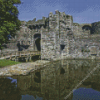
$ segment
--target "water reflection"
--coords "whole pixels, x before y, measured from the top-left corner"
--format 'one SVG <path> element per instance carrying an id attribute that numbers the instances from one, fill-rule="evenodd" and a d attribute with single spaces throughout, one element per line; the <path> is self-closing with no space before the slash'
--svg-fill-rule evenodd
<path id="1" fill-rule="evenodd" d="M 41 77 L 40 72 L 36 72 L 35 74 L 34 81 L 38 83 L 41 83 Z"/>
<path id="2" fill-rule="evenodd" d="M 6 78 L 0 78 L 0 100 L 20 100 L 21 98 L 21 94 L 20 96 L 19 91 L 16 87 L 16 83 L 15 82 L 11 83 L 11 80 Z"/>
<path id="3" fill-rule="evenodd" d="M 26 98 L 28 97 L 33 98 L 33 100 L 37 99 L 35 98 L 41 98 L 38 100 L 64 100 L 64 96 L 65 98 L 73 88 L 90 72 L 93 68 L 97 66 L 97 63 L 95 62 L 89 61 L 83 60 L 85 61 L 79 60 L 81 61 L 75 60 L 60 60 L 62 61 L 54 62 L 53 62 L 49 65 L 42 69 L 38 70 L 34 72 L 29 73 L 28 75 L 22 76 L 23 75 L 18 76 L 14 76 L 11 78 L 17 77 L 14 79 L 17 79 L 17 88 L 15 89 L 19 90 L 18 94 L 15 95 L 21 94 L 19 95 L 21 96 L 21 100 L 26 96 Z M 97 84 L 93 83 L 93 79 L 91 76 L 89 80 L 88 78 L 89 85 L 90 83 L 93 85 L 91 85 L 92 87 L 90 88 L 94 88 Z M 84 88 L 87 83 L 86 82 L 82 82 L 84 83 L 80 86 L 84 85 Z M 67 99 L 70 100 L 72 100 L 73 96 L 72 94 L 71 97 Z M 10 79 L 8 79 L 10 83 L 11 84 L 12 84 Z M 90 81 L 91 81 L 92 78 L 92 84 Z M 18 99 L 16 100 L 20 100 L 20 99 Z M 6 84 L 8 84 L 7 82 Z M 96 80 L 95 81 L 96 83 Z"/>
<path id="4" fill-rule="evenodd" d="M 73 99 L 71 100 L 100 100 L 100 92 L 92 89 L 93 88 L 80 88 L 76 90 L 75 90 L 73 94 Z"/>
<path id="5" fill-rule="evenodd" d="M 77 99 L 84 100 L 100 100 L 100 73 L 99 75 L 100 71 L 100 69 L 99 71 L 100 67 L 96 69 L 93 73 L 93 74 L 90 75 L 79 87 L 79 88 L 74 91 L 73 95 L 73 99 L 71 100 L 79 100 Z"/>
<path id="6" fill-rule="evenodd" d="M 43 100 L 42 97 L 38 97 L 36 94 L 36 99 L 34 96 L 26 94 L 27 95 L 22 95 L 22 96 L 21 100 Z"/>
<path id="7" fill-rule="evenodd" d="M 62 67 L 60 70 L 60 74 L 64 74 L 65 72 L 65 71 Z"/>
<path id="8" fill-rule="evenodd" d="M 10 77 L 6 77 L 11 80 L 11 83 L 15 83 L 17 88 L 17 79 L 14 79 Z"/>

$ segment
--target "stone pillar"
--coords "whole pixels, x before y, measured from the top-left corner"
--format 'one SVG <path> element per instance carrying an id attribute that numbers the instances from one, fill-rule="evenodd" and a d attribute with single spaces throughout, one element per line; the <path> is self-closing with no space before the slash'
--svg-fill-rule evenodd
<path id="1" fill-rule="evenodd" d="M 36 45 L 34 40 L 34 51 L 36 51 Z"/>
<path id="2" fill-rule="evenodd" d="M 69 40 L 67 38 L 67 58 L 69 55 Z"/>
<path id="3" fill-rule="evenodd" d="M 42 29 L 41 32 L 41 61 L 42 59 L 42 48 L 43 50 L 42 45 Z"/>
<path id="4" fill-rule="evenodd" d="M 54 44 L 55 54 L 55 58 L 56 56 L 56 34 L 54 32 Z"/>
<path id="5" fill-rule="evenodd" d="M 33 35 L 33 31 L 31 29 L 31 45 L 30 45 L 32 50 L 34 50 L 33 46 L 34 48 L 33 44 L 34 45 L 33 43 L 34 39 Z"/>

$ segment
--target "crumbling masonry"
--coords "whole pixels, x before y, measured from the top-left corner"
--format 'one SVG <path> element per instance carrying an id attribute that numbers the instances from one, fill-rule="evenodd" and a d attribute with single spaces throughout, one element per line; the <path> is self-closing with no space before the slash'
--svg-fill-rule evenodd
<path id="1" fill-rule="evenodd" d="M 48 18 L 44 17 L 40 20 L 37 20 L 37 22 L 35 17 L 33 20 L 27 22 L 23 21 L 20 23 L 22 23 L 20 31 L 17 32 L 17 34 L 13 40 L 18 41 L 20 41 L 20 43 L 25 45 L 29 45 L 29 46 L 28 50 L 41 51 L 41 59 L 52 59 L 57 58 L 62 56 L 73 57 L 82 57 L 95 56 L 99 56 L 100 48 L 100 33 L 99 35 L 100 29 L 100 22 L 96 22 L 91 24 L 83 24 L 73 23 L 73 17 L 70 15 L 66 15 L 63 11 L 62 13 L 57 10 L 54 15 L 51 11 L 49 14 Z"/>

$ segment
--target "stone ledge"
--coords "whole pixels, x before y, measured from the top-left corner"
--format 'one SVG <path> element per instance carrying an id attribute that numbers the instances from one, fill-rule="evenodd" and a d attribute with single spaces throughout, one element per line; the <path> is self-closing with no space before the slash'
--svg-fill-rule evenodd
<path id="1" fill-rule="evenodd" d="M 48 65 L 53 62 L 66 59 L 66 60 L 70 60 L 68 59 L 73 60 L 84 60 L 88 59 L 93 60 L 99 60 L 100 58 L 100 57 L 94 58 L 96 59 L 91 59 L 91 57 L 76 57 L 78 58 L 72 57 L 61 57 L 63 58 L 60 57 L 58 58 L 54 58 L 54 59 L 49 61 L 43 60 L 38 60 L 34 62 L 23 63 L 10 66 L 7 66 L 3 68 L 0 68 L 0 76 L 6 76 L 21 75 L 27 75 L 28 73 L 36 70 L 44 67 Z"/>
<path id="2" fill-rule="evenodd" d="M 10 66 L 7 66 L 3 68 L 0 68 L 0 76 L 7 76 L 20 75 L 25 75 L 29 73 L 31 71 L 33 71 L 39 69 L 41 67 L 42 69 L 41 65 L 45 65 L 46 64 L 50 62 L 50 61 L 39 60 L 35 62 L 33 62 L 23 63 Z M 46 66 L 42 66 L 44 67 Z"/>

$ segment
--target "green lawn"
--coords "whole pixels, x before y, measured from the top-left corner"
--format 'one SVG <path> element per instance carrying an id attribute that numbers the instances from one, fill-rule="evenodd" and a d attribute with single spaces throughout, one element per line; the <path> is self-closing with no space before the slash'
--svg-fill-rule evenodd
<path id="1" fill-rule="evenodd" d="M 0 60 L 0 68 L 11 65 L 19 64 L 21 62 L 17 62 L 9 60 L 3 59 L 4 60 Z"/>

